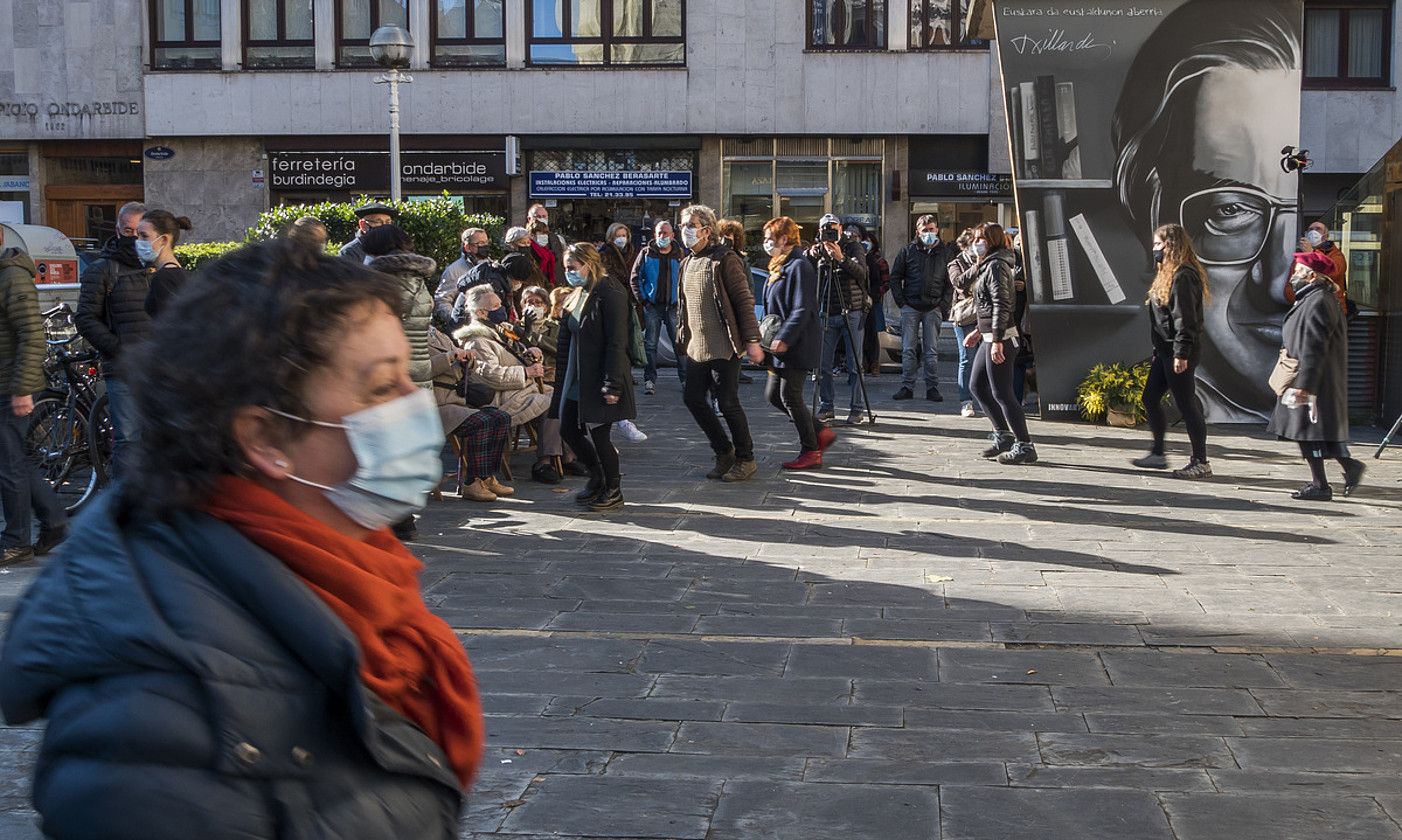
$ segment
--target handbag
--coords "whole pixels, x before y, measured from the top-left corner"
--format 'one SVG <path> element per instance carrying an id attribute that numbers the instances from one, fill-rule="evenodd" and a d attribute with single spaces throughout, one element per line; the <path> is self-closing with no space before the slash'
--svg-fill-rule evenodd
<path id="1" fill-rule="evenodd" d="M 458 395 L 462 397 L 469 408 L 481 409 L 491 405 L 496 395 L 496 391 L 486 384 L 474 381 L 464 374 L 458 383 L 456 390 Z"/>
<path id="2" fill-rule="evenodd" d="M 1285 348 L 1281 348 L 1278 360 L 1271 372 L 1267 382 L 1277 396 L 1283 396 L 1285 392 L 1293 386 L 1299 370 L 1299 360 L 1289 356 Z"/>
<path id="3" fill-rule="evenodd" d="M 953 324 L 962 327 L 971 326 L 977 322 L 977 308 L 975 299 L 971 294 L 960 298 L 952 306 L 948 318 Z"/>
<path id="4" fill-rule="evenodd" d="M 759 325 L 760 337 L 762 346 L 767 352 L 772 347 L 783 324 L 783 318 L 777 314 L 767 314 L 761 321 Z"/>

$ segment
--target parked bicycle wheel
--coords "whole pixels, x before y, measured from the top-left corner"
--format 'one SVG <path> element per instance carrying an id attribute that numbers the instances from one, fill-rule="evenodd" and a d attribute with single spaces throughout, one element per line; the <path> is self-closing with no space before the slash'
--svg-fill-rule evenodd
<path id="1" fill-rule="evenodd" d="M 109 409 L 109 399 L 104 392 L 96 401 L 89 412 L 88 433 L 88 447 L 93 468 L 97 475 L 97 487 L 105 486 L 112 476 L 112 457 L 114 445 L 114 431 Z"/>
<path id="2" fill-rule="evenodd" d="M 43 473 L 70 514 L 77 512 L 94 495 L 99 483 L 99 476 L 92 463 L 89 447 L 88 418 L 74 406 L 69 404 L 64 393 L 46 391 L 36 396 L 25 443 L 27 450 L 38 463 Z"/>

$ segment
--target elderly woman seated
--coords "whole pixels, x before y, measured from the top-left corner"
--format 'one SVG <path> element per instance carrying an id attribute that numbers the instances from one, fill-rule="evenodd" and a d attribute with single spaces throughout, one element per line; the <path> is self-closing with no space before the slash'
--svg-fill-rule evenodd
<path id="1" fill-rule="evenodd" d="M 474 501 L 489 502 L 514 494 L 514 489 L 501 483 L 495 476 L 509 443 L 512 420 L 507 412 L 489 405 L 478 407 L 469 404 L 461 387 L 466 367 L 475 363 L 476 354 L 456 346 L 448 336 L 430 325 L 428 346 L 433 378 L 433 390 L 444 431 L 459 440 L 461 497 Z"/>

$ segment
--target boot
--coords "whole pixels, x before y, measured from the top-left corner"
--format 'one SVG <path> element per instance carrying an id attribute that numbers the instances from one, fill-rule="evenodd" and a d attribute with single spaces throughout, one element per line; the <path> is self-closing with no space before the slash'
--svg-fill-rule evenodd
<path id="1" fill-rule="evenodd" d="M 1342 491 L 1343 497 L 1349 497 L 1360 484 L 1366 469 L 1365 464 L 1357 459 L 1348 458 L 1343 464 L 1345 480 Z M 43 540 L 43 531 L 39 538 Z M 37 545 L 35 553 L 43 553 L 38 551 Z"/>
<path id="2" fill-rule="evenodd" d="M 605 487 L 589 505 L 590 512 L 606 512 L 621 509 L 624 505 L 624 499 L 621 492 L 621 487 L 616 486 L 611 488 Z"/>
<path id="3" fill-rule="evenodd" d="M 994 431 L 989 438 L 991 445 L 981 452 L 982 457 L 991 459 L 996 457 L 1011 450 L 1015 441 L 1014 435 L 1010 432 Z"/>
<path id="4" fill-rule="evenodd" d="M 828 427 L 823 427 L 817 431 L 817 439 L 820 453 L 829 448 L 836 440 L 838 436 L 835 430 Z"/>
<path id="5" fill-rule="evenodd" d="M 575 502 L 582 506 L 590 506 L 604 490 L 606 486 L 602 470 L 591 471 L 590 478 L 584 489 L 575 495 Z"/>
<path id="6" fill-rule="evenodd" d="M 41 528 L 37 539 L 33 547 L 34 555 L 39 556 L 46 555 L 66 539 L 68 532 L 68 528 L 65 524 L 52 528 Z M 1349 492 L 1346 487 L 1345 493 Z"/>
<path id="7" fill-rule="evenodd" d="M 746 481 L 753 477 L 757 471 L 757 463 L 752 459 L 747 459 L 741 460 L 737 459 L 732 467 L 727 473 L 722 476 L 722 480 L 726 482 L 741 482 Z"/>
<path id="8" fill-rule="evenodd" d="M 1014 442 L 1010 450 L 1000 455 L 997 459 L 1000 464 L 1007 465 L 1023 465 L 1035 463 L 1039 458 L 1032 442 Z"/>
<path id="9" fill-rule="evenodd" d="M 486 488 L 491 492 L 500 497 L 514 495 L 515 489 L 503 484 L 494 476 L 488 476 L 483 482 Z"/>
<path id="10" fill-rule="evenodd" d="M 801 470 L 818 469 L 822 467 L 823 457 L 821 450 L 803 450 L 797 458 L 781 464 L 784 469 L 791 470 Z"/>
<path id="11" fill-rule="evenodd" d="M 736 462 L 735 454 L 733 448 L 723 453 L 717 453 L 715 456 L 715 465 L 713 469 L 706 474 L 706 478 L 712 480 L 721 480 L 735 466 Z"/>
<path id="12" fill-rule="evenodd" d="M 462 492 L 462 498 L 468 500 L 476 502 L 493 502 L 497 501 L 498 497 L 489 487 L 487 483 L 484 479 L 479 478 L 464 486 Z"/>

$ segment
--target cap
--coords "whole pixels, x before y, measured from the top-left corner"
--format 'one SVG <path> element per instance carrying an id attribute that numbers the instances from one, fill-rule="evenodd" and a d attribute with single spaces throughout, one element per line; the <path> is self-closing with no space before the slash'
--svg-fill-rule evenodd
<path id="1" fill-rule="evenodd" d="M 824 215 L 819 222 L 819 227 L 821 228 L 832 224 L 841 226 L 841 220 L 835 215 L 830 213 Z"/>
<path id="2" fill-rule="evenodd" d="M 530 276 L 531 264 L 531 258 L 526 254 L 518 252 L 506 256 L 501 263 L 503 272 L 510 280 L 524 281 Z"/>
<path id="3" fill-rule="evenodd" d="M 1317 252 L 1304 252 L 1294 254 L 1293 263 L 1304 266 L 1317 274 L 1327 277 L 1335 270 L 1334 262 L 1327 255 Z"/>
<path id="4" fill-rule="evenodd" d="M 398 211 L 393 206 L 380 202 L 370 202 L 355 209 L 354 212 L 357 218 L 363 218 L 368 215 L 375 214 L 383 214 L 397 219 Z"/>
<path id="5" fill-rule="evenodd" d="M 517 240 L 528 237 L 528 232 L 524 227 L 516 226 L 508 229 L 503 239 L 503 243 L 508 245 Z"/>

